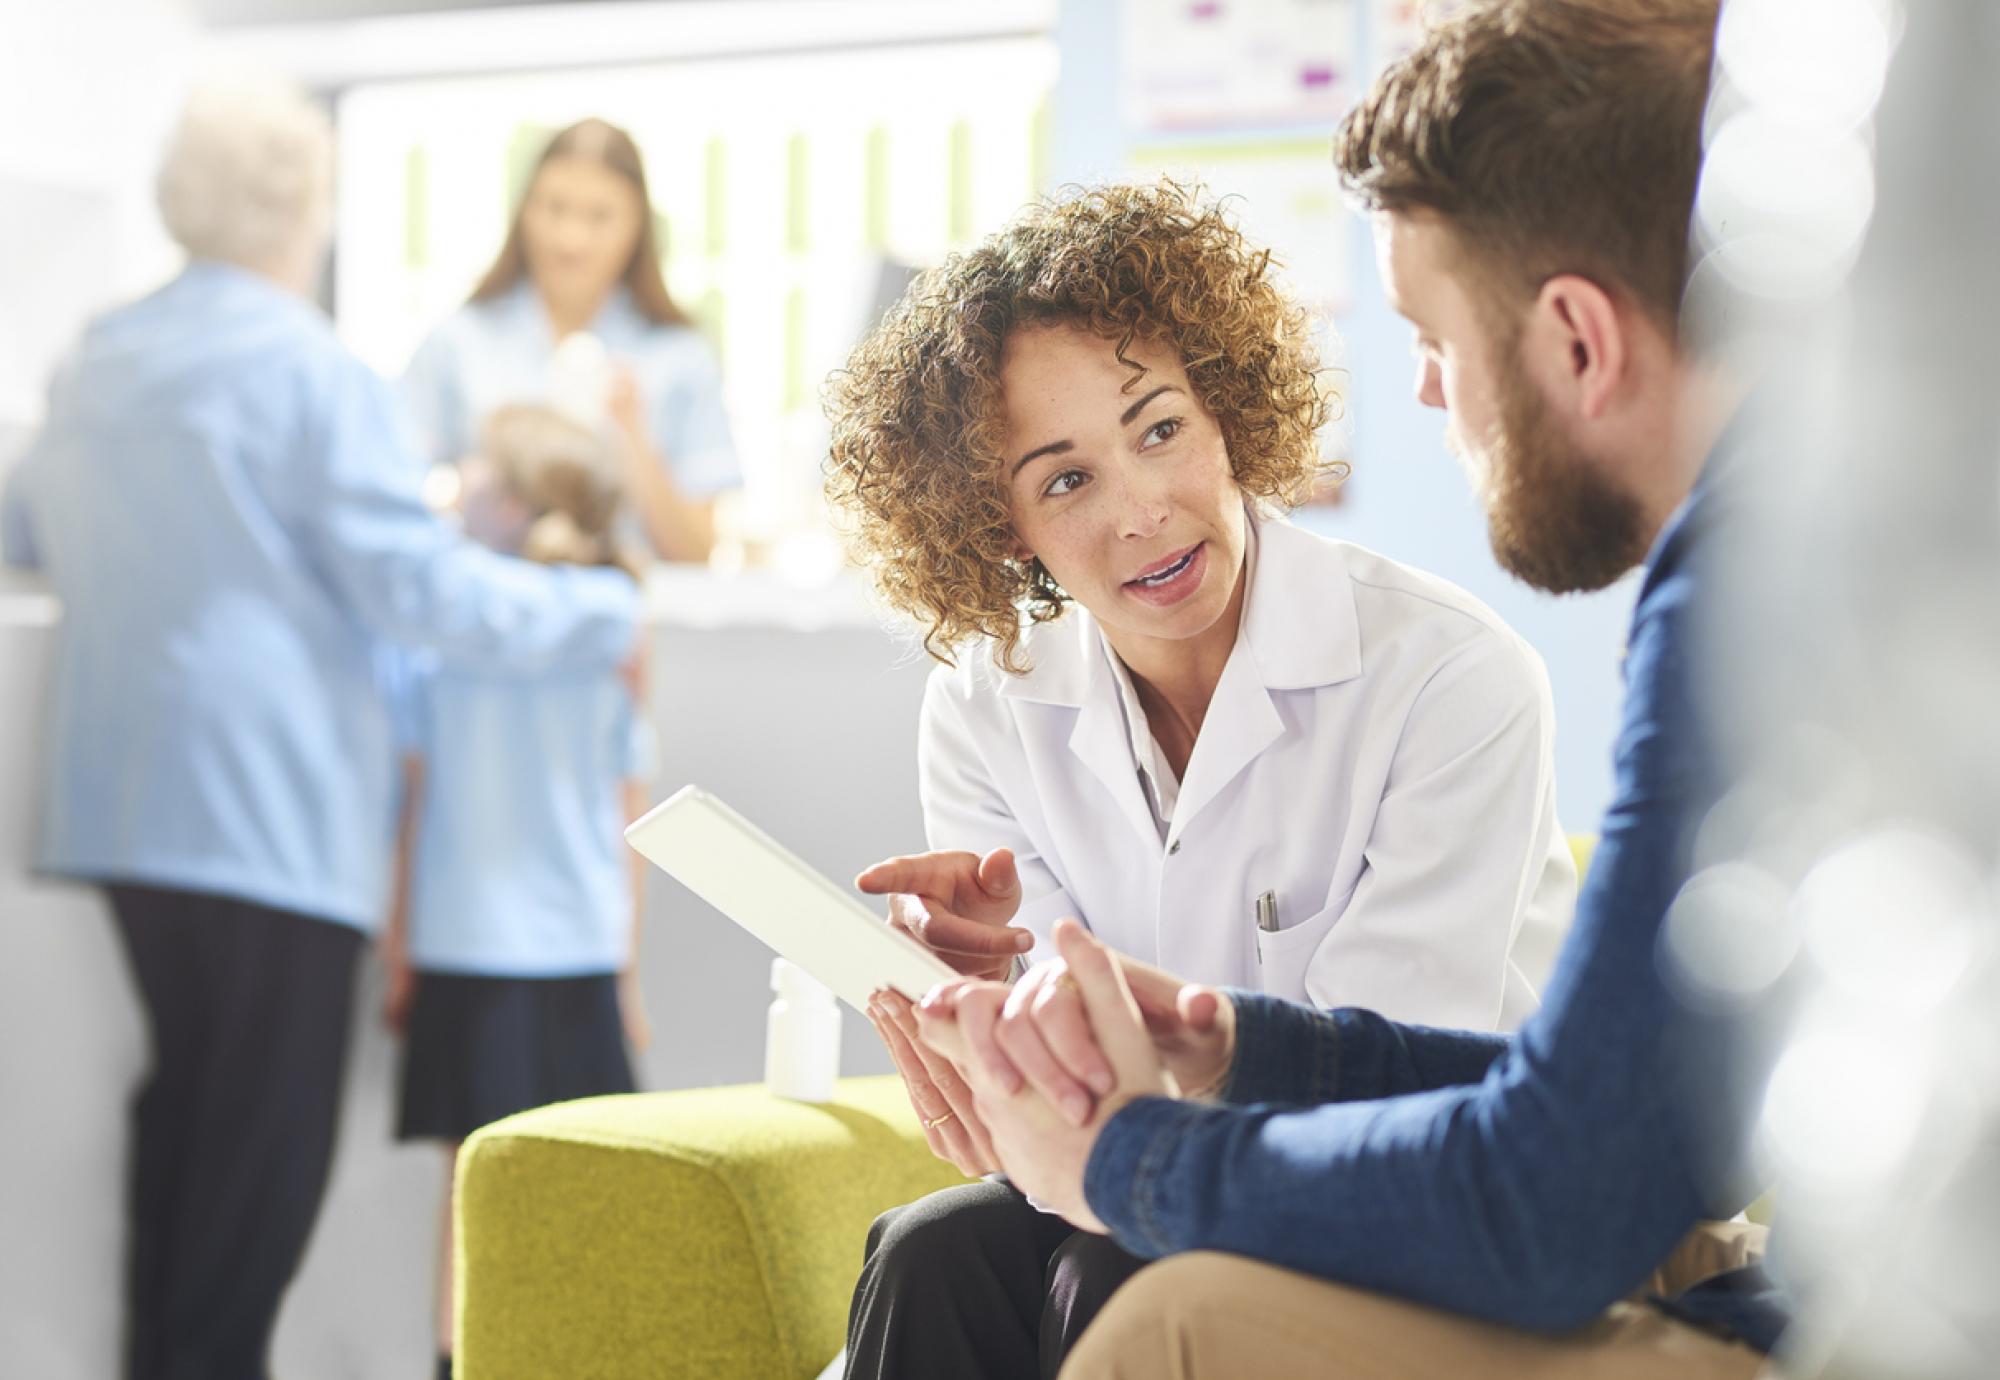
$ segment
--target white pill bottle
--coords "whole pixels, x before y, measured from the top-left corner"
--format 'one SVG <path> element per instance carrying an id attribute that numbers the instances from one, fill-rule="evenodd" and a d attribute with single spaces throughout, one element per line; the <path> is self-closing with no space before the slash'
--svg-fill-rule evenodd
<path id="1" fill-rule="evenodd" d="M 774 1096 L 808 1102 L 826 1102 L 832 1098 L 838 1074 L 841 1015 L 834 993 L 800 968 L 781 957 L 772 963 L 771 987 L 776 996 L 768 1011 L 765 1076 L 767 1090 Z"/>

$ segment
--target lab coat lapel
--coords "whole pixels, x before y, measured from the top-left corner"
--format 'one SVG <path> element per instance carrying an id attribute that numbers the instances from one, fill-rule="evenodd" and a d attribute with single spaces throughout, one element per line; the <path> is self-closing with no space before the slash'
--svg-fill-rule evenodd
<path id="1" fill-rule="evenodd" d="M 1340 683 L 1361 673 L 1361 647 L 1353 590 L 1340 546 L 1276 519 L 1253 515 L 1250 545 L 1251 576 L 1242 629 L 1205 718 L 1178 797 L 1171 837 L 1178 839 L 1189 822 L 1287 731 L 1274 693 Z M 1102 784 L 1128 822 L 1146 838 L 1157 839 L 1157 829 L 1138 778 L 1107 648 L 1094 621 L 1080 608 L 1062 622 L 1036 629 L 1030 673 L 1005 679 L 1002 696 L 1077 708 L 1078 716 L 1068 741 L 1069 749 Z"/>
<path id="2" fill-rule="evenodd" d="M 1106 788 L 1123 816 L 1145 839 L 1158 842 L 1158 828 L 1141 786 L 1113 674 L 1108 663 L 1093 668 L 1088 691 L 1068 743 L 1071 751 Z"/>
<path id="3" fill-rule="evenodd" d="M 1342 544 L 1326 540 L 1280 519 L 1266 518 L 1256 523 L 1256 559 L 1238 650 L 1247 644 L 1261 684 L 1272 691 L 1315 689 L 1344 682 L 1362 674 L 1362 653 L 1355 593 Z"/>
<path id="4" fill-rule="evenodd" d="M 1281 520 L 1253 515 L 1248 555 L 1249 573 L 1242 627 L 1199 733 L 1176 808 L 1173 833 L 1177 839 L 1191 820 L 1286 732 L 1274 693 L 1339 683 L 1361 673 L 1361 654 L 1353 591 L 1339 547 Z"/>
<path id="5" fill-rule="evenodd" d="M 1284 732 L 1283 721 L 1264 683 L 1246 641 L 1239 638 L 1226 664 L 1195 743 L 1175 809 L 1172 834 L 1177 840 L 1199 813 Z"/>
<path id="6" fill-rule="evenodd" d="M 1030 671 L 1004 679 L 1000 692 L 1002 697 L 1076 709 L 1076 718 L 1067 742 L 1068 749 L 1102 785 L 1122 816 L 1147 839 L 1157 841 L 1158 831 L 1138 778 L 1114 674 L 1107 659 L 1109 652 L 1093 619 L 1083 609 L 1073 608 L 1062 622 L 1041 626 L 1031 636 Z"/>

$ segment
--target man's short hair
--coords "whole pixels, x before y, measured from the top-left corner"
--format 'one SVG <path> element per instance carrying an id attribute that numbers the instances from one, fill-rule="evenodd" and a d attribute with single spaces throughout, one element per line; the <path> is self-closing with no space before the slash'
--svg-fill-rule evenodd
<path id="1" fill-rule="evenodd" d="M 1637 305 L 1672 334 L 1678 329 L 1719 0 L 1475 0 L 1434 28 L 1416 50 L 1385 72 L 1335 136 L 1335 162 L 1349 195 L 1370 211 L 1435 213 L 1453 229 L 1487 303 L 1513 309 L 1557 273 L 1577 273 Z"/>
<path id="2" fill-rule="evenodd" d="M 233 74 L 205 81 L 191 92 L 167 146 L 156 184 L 158 204 L 168 232 L 190 255 L 263 269 L 325 235 L 330 220 L 334 138 L 326 115 L 301 93 L 273 79 Z"/>

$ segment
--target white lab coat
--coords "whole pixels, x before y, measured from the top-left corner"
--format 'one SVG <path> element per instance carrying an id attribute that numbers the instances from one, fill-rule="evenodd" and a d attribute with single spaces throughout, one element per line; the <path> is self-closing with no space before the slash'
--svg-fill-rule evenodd
<path id="1" fill-rule="evenodd" d="M 1008 676 L 982 651 L 932 675 L 923 706 L 919 756 L 922 803 L 932 848 L 1015 851 L 1025 897 L 1017 920 L 1040 938 L 1033 958 L 1046 957 L 1053 922 L 1075 915 L 1110 946 L 1197 981 L 1254 989 L 1323 1007 L 1362 1006 L 1402 1021 L 1475 1029 L 1513 1029 L 1537 1001 L 1509 954 L 1524 926 L 1566 926 L 1577 877 L 1554 807 L 1552 699 L 1540 657 L 1489 610 L 1456 587 L 1350 544 L 1327 540 L 1276 518 L 1253 521 L 1243 623 L 1163 826 L 1138 771 L 1154 745 L 1142 719 L 1132 732 L 1120 672 L 1095 620 L 1079 606 L 1025 636 L 1030 672 Z M 1257 896 L 1275 892 L 1279 929 L 1261 933 L 1254 920 Z"/>

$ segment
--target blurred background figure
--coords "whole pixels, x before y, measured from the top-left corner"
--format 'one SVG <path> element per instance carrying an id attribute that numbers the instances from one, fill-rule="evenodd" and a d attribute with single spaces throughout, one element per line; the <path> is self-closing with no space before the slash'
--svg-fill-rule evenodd
<path id="1" fill-rule="evenodd" d="M 405 1041 L 399 1086 L 398 1139 L 444 1142 L 448 1172 L 438 1247 L 437 1332 L 440 1376 L 451 1375 L 453 1274 L 452 1185 L 459 1144 L 482 1124 L 549 1103 L 635 1090 L 628 1045 L 642 1050 L 650 1038 L 636 966 L 642 862 L 623 845 L 622 828 L 648 806 L 655 748 L 627 673 L 558 666 L 546 677 L 509 683 L 420 663 L 410 667 L 400 699 L 407 753 L 398 875 L 384 947 L 389 1024 Z M 625 498 L 613 449 L 595 431 L 550 408 L 516 404 L 486 419 L 476 453 L 465 461 L 460 508 L 467 534 L 493 549 L 544 563 L 637 568 L 617 532 Z"/>
<path id="2" fill-rule="evenodd" d="M 585 119 L 558 132 L 537 156 L 498 253 L 466 303 L 424 341 L 409 364 L 401 389 L 431 463 L 449 466 L 465 454 L 479 420 L 506 403 L 541 402 L 563 409 L 583 425 L 614 430 L 645 543 L 664 560 L 706 562 L 715 542 L 715 498 L 742 483 L 713 350 L 668 292 L 641 153 L 628 133 L 600 119 Z"/>
<path id="3" fill-rule="evenodd" d="M 37 870 L 105 888 L 143 1006 L 151 1063 L 134 1105 L 125 1373 L 143 1377 L 261 1377 L 276 1312 L 314 1222 L 332 1150 L 357 953 L 378 912 L 387 872 L 394 787 L 389 718 L 376 681 L 382 636 L 420 644 L 488 673 L 575 666 L 609 673 L 635 641 L 636 590 L 623 572 L 535 569 L 464 542 L 424 507 L 387 387 L 341 347 L 309 299 L 326 245 L 331 205 L 332 132 L 318 109 L 280 85 L 233 81 L 200 87 L 188 101 L 158 175 L 159 212 L 189 263 L 166 287 L 96 320 L 56 377 L 44 425 L 0 497 L 7 560 L 41 571 L 65 611 L 54 666 Z"/>

